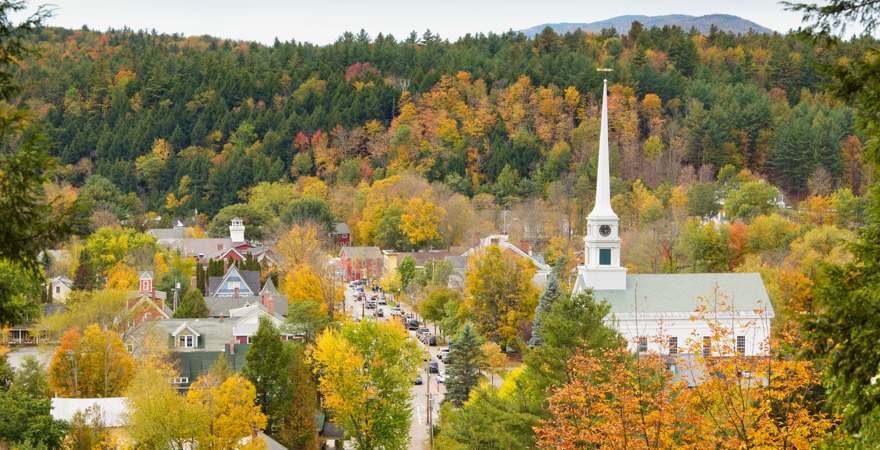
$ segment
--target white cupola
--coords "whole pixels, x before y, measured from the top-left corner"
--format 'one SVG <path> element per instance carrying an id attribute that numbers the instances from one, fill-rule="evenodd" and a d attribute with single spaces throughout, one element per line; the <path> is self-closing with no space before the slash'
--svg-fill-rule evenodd
<path id="1" fill-rule="evenodd" d="M 243 243 L 245 242 L 244 233 L 245 227 L 241 218 L 236 217 L 231 220 L 229 228 L 230 234 L 230 239 L 234 244 Z"/>

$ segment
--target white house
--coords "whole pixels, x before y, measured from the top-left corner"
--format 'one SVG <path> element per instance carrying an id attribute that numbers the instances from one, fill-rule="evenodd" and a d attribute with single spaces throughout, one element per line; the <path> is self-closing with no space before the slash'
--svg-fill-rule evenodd
<path id="1" fill-rule="evenodd" d="M 53 277 L 49 281 L 50 298 L 55 302 L 64 303 L 66 300 L 68 295 L 73 290 L 74 282 L 67 277 L 62 275 L 62 276 Z"/>
<path id="2" fill-rule="evenodd" d="M 626 340 L 633 351 L 672 354 L 684 353 L 693 343 L 705 356 L 718 354 L 718 343 L 709 345 L 712 336 L 711 325 L 717 323 L 730 330 L 728 347 L 747 356 L 764 354 L 774 312 L 760 275 L 753 273 L 628 274 L 620 258 L 621 242 L 618 217 L 611 207 L 607 110 L 607 80 L 603 92 L 595 206 L 588 216 L 585 240 L 585 264 L 578 267 L 578 274 L 573 293 L 578 293 L 591 289 L 597 299 L 607 301 L 612 309 L 605 322 L 617 329 Z"/>

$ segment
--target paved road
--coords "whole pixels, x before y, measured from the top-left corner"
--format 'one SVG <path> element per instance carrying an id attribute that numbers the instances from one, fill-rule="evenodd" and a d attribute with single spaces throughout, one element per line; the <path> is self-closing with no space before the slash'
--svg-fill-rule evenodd
<path id="1" fill-rule="evenodd" d="M 427 374 L 427 361 L 420 374 L 423 381 L 423 385 L 413 385 L 411 390 L 413 411 L 410 429 L 410 450 L 420 450 L 428 448 L 429 437 L 429 429 L 427 425 L 428 390 L 430 390 L 432 401 L 432 412 L 433 424 L 437 424 L 439 413 L 439 406 L 445 392 L 445 386 L 436 382 L 436 374 Z M 384 314 L 384 318 L 376 318 L 373 311 L 365 308 L 364 303 L 355 300 L 356 295 L 354 289 L 348 288 L 346 292 L 346 312 L 356 320 L 362 320 L 365 312 L 367 320 L 400 320 L 396 317 L 391 318 L 389 306 L 376 306 L 382 309 Z M 429 353 L 431 359 L 438 360 L 437 355 L 442 347 L 437 346 L 433 347 L 425 346 L 418 340 L 414 331 L 409 331 L 410 338 L 416 342 L 420 349 Z M 400 305 L 404 313 L 413 311 L 406 305 Z M 445 368 L 443 363 L 439 361 L 440 373 L 445 375 Z"/>

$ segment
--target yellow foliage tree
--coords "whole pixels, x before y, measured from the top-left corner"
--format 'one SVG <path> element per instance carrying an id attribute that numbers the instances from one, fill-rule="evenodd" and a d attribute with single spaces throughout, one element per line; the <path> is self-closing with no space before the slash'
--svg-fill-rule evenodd
<path id="1" fill-rule="evenodd" d="M 518 333 L 526 322 L 532 320 L 537 302 L 538 292 L 531 280 L 535 271 L 531 263 L 523 259 L 503 252 L 496 246 L 492 246 L 470 257 L 469 268 L 465 282 L 466 299 L 465 306 L 474 319 L 481 334 L 502 345 L 517 345 L 522 343 Z"/>
<path id="2" fill-rule="evenodd" d="M 265 449 L 265 443 L 260 440 L 250 440 L 245 445 L 241 445 L 242 440 L 266 428 L 267 419 L 256 403 L 256 389 L 250 381 L 238 375 L 232 375 L 220 384 L 216 384 L 216 378 L 209 376 L 202 377 L 190 388 L 186 399 L 191 409 L 191 418 L 203 426 L 202 434 L 199 439 L 199 448 L 215 450 L 235 449 L 244 450 L 254 450 Z"/>
<path id="3" fill-rule="evenodd" d="M 441 234 L 439 226 L 447 214 L 445 210 L 422 198 L 411 198 L 407 204 L 406 212 L 401 217 L 401 230 L 406 236 L 410 243 L 416 248 L 420 248 L 441 238 Z"/>
<path id="4" fill-rule="evenodd" d="M 120 395 L 126 388 L 132 376 L 134 361 L 118 334 L 109 330 L 104 331 L 97 325 L 92 324 L 81 335 L 78 328 L 73 328 L 64 333 L 60 344 L 52 358 L 49 369 L 49 380 L 50 386 L 56 395 L 64 397 L 110 397 Z"/>
<path id="5" fill-rule="evenodd" d="M 310 301 L 321 305 L 323 312 L 327 309 L 325 304 L 319 276 L 307 264 L 301 264 L 288 271 L 282 283 L 282 289 L 287 296 L 290 302 Z"/>
<path id="6" fill-rule="evenodd" d="M 120 261 L 113 266 L 108 272 L 108 276 L 106 286 L 109 289 L 129 289 L 137 286 L 139 279 L 138 274 L 134 269 L 123 262 Z"/>

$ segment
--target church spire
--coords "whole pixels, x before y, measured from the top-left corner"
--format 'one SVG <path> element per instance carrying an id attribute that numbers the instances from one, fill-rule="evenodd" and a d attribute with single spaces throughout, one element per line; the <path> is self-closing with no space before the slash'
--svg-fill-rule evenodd
<path id="1" fill-rule="evenodd" d="M 603 80 L 603 94 L 601 116 L 601 126 L 599 148 L 597 171 L 597 179 L 595 203 L 594 207 L 588 217 L 617 217 L 611 206 L 610 195 L 609 145 L 608 142 L 608 122 L 607 99 L 607 80 Z"/>

